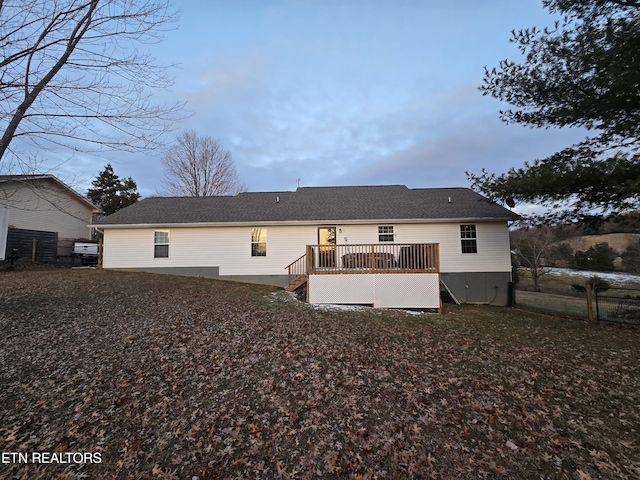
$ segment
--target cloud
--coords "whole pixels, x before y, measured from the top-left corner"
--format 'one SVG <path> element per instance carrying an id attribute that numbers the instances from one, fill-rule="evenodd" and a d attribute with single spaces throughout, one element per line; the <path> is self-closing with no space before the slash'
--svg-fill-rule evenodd
<path id="1" fill-rule="evenodd" d="M 237 102 L 243 103 L 248 95 L 253 96 L 265 89 L 265 70 L 263 62 L 260 56 L 253 52 L 244 56 L 221 60 L 207 66 L 201 70 L 192 69 L 186 74 L 182 73 L 180 84 L 183 95 L 191 108 L 195 108 L 200 114 L 211 111 L 215 112 L 219 108 L 224 109 Z"/>
<path id="2" fill-rule="evenodd" d="M 476 87 L 482 82 L 482 65 L 498 61 L 514 49 L 508 42 L 510 28 L 537 22 L 541 13 L 547 17 L 538 1 L 531 0 L 514 10 L 506 0 L 490 6 L 466 1 L 455 5 L 445 2 L 407 2 L 402 5 L 355 1 L 304 2 L 296 0 L 254 3 L 247 10 L 233 6 L 204 3 L 185 12 L 186 24 L 176 36 L 173 53 L 184 63 L 172 93 L 188 101 L 194 115 L 176 126 L 178 131 L 190 128 L 219 140 L 233 155 L 239 173 L 252 191 L 294 189 L 298 177 L 303 185 L 403 183 L 414 187 L 467 185 L 465 170 L 478 171 L 483 167 L 499 172 L 546 155 L 576 140 L 573 132 L 532 130 L 501 124 L 497 117 L 499 101 L 483 97 Z M 157 153 L 132 158 L 121 175 L 134 177 L 144 191 L 154 191 L 162 176 Z"/>
<path id="3" fill-rule="evenodd" d="M 584 137 L 582 132 L 570 130 L 537 130 L 516 126 L 503 125 L 496 118 L 476 117 L 460 124 L 447 132 L 425 141 L 420 141 L 409 147 L 389 154 L 357 171 L 360 179 L 373 183 L 378 183 L 382 180 L 392 183 L 406 183 L 414 187 L 457 186 L 464 186 L 468 184 L 465 172 L 478 173 L 484 168 L 491 172 L 503 173 L 513 166 L 521 166 L 524 162 L 546 157 L 552 153 Z"/>

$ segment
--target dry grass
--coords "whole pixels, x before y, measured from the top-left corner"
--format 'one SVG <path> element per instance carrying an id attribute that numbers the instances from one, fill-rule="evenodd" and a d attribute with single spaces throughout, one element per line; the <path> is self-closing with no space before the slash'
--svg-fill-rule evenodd
<path id="1" fill-rule="evenodd" d="M 518 308 L 571 317 L 587 319 L 588 315 L 587 301 L 585 295 L 579 296 L 560 295 L 522 290 L 516 292 L 516 304 Z"/>
<path id="2" fill-rule="evenodd" d="M 414 315 L 393 311 L 316 309 L 266 287 L 167 276 L 94 271 L 0 272 L 0 433 L 0 452 L 49 452 L 99 452 L 102 463 L 0 463 L 0 476 L 7 478 L 472 478 L 638 478 L 640 474 L 640 409 L 639 354 L 640 328 L 616 325 L 592 325 L 509 309 L 489 307 L 448 307 L 442 315 Z"/>
<path id="3" fill-rule="evenodd" d="M 545 274 L 540 281 L 540 292 L 533 291 L 533 283 L 530 273 L 525 269 L 521 269 L 519 273 L 520 278 L 517 285 L 516 304 L 518 308 L 556 315 L 585 319 L 588 317 L 586 294 L 579 292 L 572 288 L 572 285 L 585 285 L 591 277 L 598 276 L 608 281 L 611 286 L 609 290 L 603 291 L 605 295 L 619 296 L 623 297 L 627 295 L 635 296 L 640 293 L 640 276 L 622 274 L 614 279 L 607 280 L 607 273 L 593 272 L 563 272 L 559 270 Z M 606 301 L 603 308 L 608 308 Z"/>
<path id="4" fill-rule="evenodd" d="M 607 272 L 582 272 L 568 271 L 565 274 L 560 268 L 553 272 L 549 272 L 542 276 L 540 280 L 540 288 L 542 292 L 552 293 L 562 295 L 570 295 L 579 296 L 572 288 L 572 284 L 583 285 L 592 277 L 595 276 L 607 280 Z M 622 280 L 608 280 L 612 287 L 624 287 L 640 289 L 640 275 L 625 274 L 621 272 Z M 530 273 L 525 269 L 519 269 L 519 281 L 517 287 L 520 290 L 533 291 L 533 283 Z"/>

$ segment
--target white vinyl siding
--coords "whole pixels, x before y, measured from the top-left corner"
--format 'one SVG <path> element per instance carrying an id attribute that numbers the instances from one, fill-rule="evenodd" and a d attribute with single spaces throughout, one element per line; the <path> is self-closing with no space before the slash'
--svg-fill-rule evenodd
<path id="1" fill-rule="evenodd" d="M 163 267 L 219 267 L 219 275 L 286 275 L 285 267 L 304 254 L 306 245 L 316 245 L 318 240 L 318 225 L 268 226 L 268 257 L 251 257 L 251 226 L 225 227 L 199 227 L 171 228 L 171 247 L 170 258 L 162 262 Z M 462 254 L 460 244 L 460 223 L 418 224 L 394 224 L 395 243 L 439 243 L 441 272 L 511 272 L 511 265 L 508 229 L 506 222 L 476 222 L 478 253 L 474 255 Z M 153 232 L 157 230 L 152 228 L 136 229 L 105 228 L 104 249 L 104 268 L 141 268 L 154 267 L 158 265 L 154 260 Z M 378 243 L 378 223 L 362 225 L 336 225 L 336 244 L 369 244 Z"/>
<path id="2" fill-rule="evenodd" d="M 317 227 L 288 227 L 268 226 L 268 257 L 251 257 L 251 227 L 233 227 L 171 228 L 170 237 L 170 258 L 163 260 L 162 267 L 219 267 L 219 275 L 286 275 L 285 267 L 304 254 L 305 246 L 317 243 Z M 151 268 L 159 266 L 154 256 L 153 233 L 159 229 L 120 229 L 106 228 L 104 239 L 104 258 L 103 263 L 105 268 Z"/>
<path id="3" fill-rule="evenodd" d="M 404 224 L 394 224 L 394 243 L 438 243 L 440 254 L 440 267 L 442 272 L 511 272 L 511 262 L 508 223 L 503 222 L 475 222 L 479 254 L 472 255 L 461 253 L 460 223 Z M 365 244 L 378 243 L 378 236 L 377 225 L 338 225 L 337 239 L 339 244 Z"/>
<path id="4" fill-rule="evenodd" d="M 463 254 L 461 250 L 460 239 L 460 224 L 449 224 L 446 233 L 444 231 L 440 241 L 441 272 L 511 272 L 511 261 L 509 235 L 506 222 L 497 223 L 477 223 L 476 228 L 478 253 L 473 255 Z"/>

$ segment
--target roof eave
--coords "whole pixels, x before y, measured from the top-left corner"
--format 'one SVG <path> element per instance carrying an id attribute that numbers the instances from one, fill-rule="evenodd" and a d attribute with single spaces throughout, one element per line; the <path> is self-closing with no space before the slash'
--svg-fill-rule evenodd
<path id="1" fill-rule="evenodd" d="M 517 220 L 517 217 L 461 217 L 461 218 L 401 219 L 368 219 L 346 220 L 303 220 L 281 221 L 265 221 L 257 220 L 253 221 L 231 222 L 208 222 L 162 223 L 108 224 L 95 223 L 89 226 L 104 229 L 114 228 L 125 229 L 160 228 L 196 228 L 219 227 L 229 227 L 252 226 L 258 225 L 265 226 L 296 226 L 319 225 L 359 225 L 376 223 L 377 224 L 426 224 L 449 223 L 475 223 L 498 222 L 508 222 Z"/>

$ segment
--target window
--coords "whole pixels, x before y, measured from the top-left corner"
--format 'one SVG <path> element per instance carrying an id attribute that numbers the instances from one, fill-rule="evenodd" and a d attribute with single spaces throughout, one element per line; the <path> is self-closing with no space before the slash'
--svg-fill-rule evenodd
<path id="1" fill-rule="evenodd" d="M 251 228 L 251 257 L 257 257 L 266 256 L 266 250 L 267 232 L 266 228 Z"/>
<path id="2" fill-rule="evenodd" d="M 460 225 L 461 241 L 462 253 L 477 253 L 477 244 L 476 225 L 470 224 L 472 225 Z"/>
<path id="3" fill-rule="evenodd" d="M 378 234 L 379 242 L 393 242 L 394 240 L 394 227 L 392 226 L 378 226 Z"/>
<path id="4" fill-rule="evenodd" d="M 154 231 L 154 258 L 169 258 L 169 231 Z"/>

